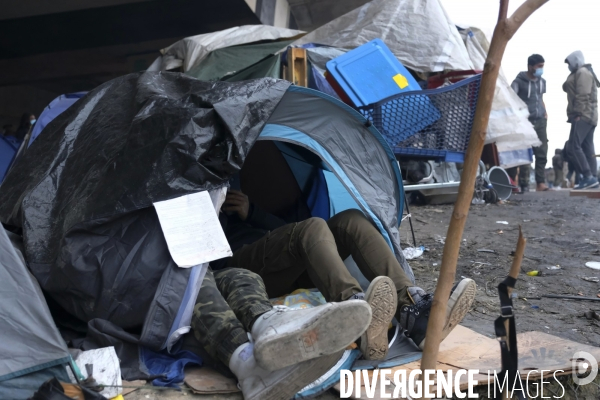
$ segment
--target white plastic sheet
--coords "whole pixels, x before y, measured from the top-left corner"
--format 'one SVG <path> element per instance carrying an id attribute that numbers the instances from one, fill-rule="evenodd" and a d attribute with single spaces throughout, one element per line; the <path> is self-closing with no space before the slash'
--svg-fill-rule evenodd
<path id="1" fill-rule="evenodd" d="M 528 120 L 529 114 L 527 106 L 512 89 L 503 72 L 501 70 L 497 82 L 487 133 L 486 143 L 495 143 L 499 152 L 503 152 L 524 149 L 541 144 L 532 125 Z M 489 43 L 485 35 L 481 30 L 471 27 L 466 27 L 461 32 L 468 54 L 476 70 L 483 70 L 485 60 L 489 47 Z"/>
<path id="2" fill-rule="evenodd" d="M 382 39 L 403 65 L 418 72 L 430 72 L 448 70 L 468 70 L 474 68 L 459 33 L 438 0 L 374 0 L 324 25 L 294 42 L 293 46 L 312 42 L 341 48 L 352 49 L 364 44 L 376 38 Z"/>
<path id="3" fill-rule="evenodd" d="M 148 70 L 150 71 L 169 70 L 182 67 L 184 72 L 188 71 L 203 60 L 212 51 L 222 48 L 265 40 L 275 40 L 292 38 L 303 34 L 303 31 L 281 28 L 265 25 L 247 25 L 230 28 L 220 31 L 188 37 L 181 40 L 166 48 L 161 50 L 162 56 L 155 61 Z"/>

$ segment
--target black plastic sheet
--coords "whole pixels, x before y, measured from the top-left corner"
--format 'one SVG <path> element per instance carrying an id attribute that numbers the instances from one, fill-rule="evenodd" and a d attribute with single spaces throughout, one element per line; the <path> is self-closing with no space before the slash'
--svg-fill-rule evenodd
<path id="1" fill-rule="evenodd" d="M 98 318 L 126 329 L 142 328 L 140 343 L 157 349 L 162 346 L 181 300 L 190 271 L 175 267 L 169 253 L 151 203 L 199 191 L 222 187 L 239 168 L 272 112 L 289 86 L 287 82 L 268 78 L 236 83 L 207 83 L 176 73 L 145 72 L 124 76 L 108 82 L 89 93 L 48 125 L 6 178 L 0 189 L 0 221 L 23 229 L 26 261 L 43 289 L 69 313 L 86 322 Z"/>

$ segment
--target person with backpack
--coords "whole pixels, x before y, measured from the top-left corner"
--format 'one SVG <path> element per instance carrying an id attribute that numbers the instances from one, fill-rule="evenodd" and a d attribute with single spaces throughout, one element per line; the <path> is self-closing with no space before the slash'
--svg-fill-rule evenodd
<path id="1" fill-rule="evenodd" d="M 540 147 L 533 147 L 535 158 L 535 167 L 536 191 L 544 191 L 548 190 L 545 177 L 545 169 L 547 162 L 548 143 L 547 134 L 547 114 L 545 105 L 543 99 L 543 94 L 546 93 L 546 82 L 542 77 L 545 60 L 540 54 L 533 54 L 528 59 L 528 70 L 520 72 L 510 86 L 527 105 L 529 112 L 529 120 L 532 124 L 541 143 Z M 528 191 L 529 181 L 529 165 L 520 166 L 519 182 L 522 192 Z"/>
<path id="2" fill-rule="evenodd" d="M 600 184 L 596 176 L 597 168 L 593 139 L 598 120 L 597 89 L 600 83 L 593 70 L 591 64 L 586 64 L 583 53 L 579 51 L 574 51 L 565 60 L 571 73 L 563 85 L 563 90 L 567 93 L 568 103 L 567 110 L 568 122 L 571 123 L 571 127 L 567 150 L 569 162 L 574 168 L 577 173 L 583 176 L 578 186 L 573 189 L 577 190 L 597 188 Z"/>

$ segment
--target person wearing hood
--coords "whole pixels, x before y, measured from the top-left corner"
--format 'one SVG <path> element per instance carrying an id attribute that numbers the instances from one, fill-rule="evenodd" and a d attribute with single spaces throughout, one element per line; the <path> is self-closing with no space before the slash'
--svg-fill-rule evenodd
<path id="1" fill-rule="evenodd" d="M 567 93 L 568 103 L 567 110 L 568 122 L 572 124 L 568 144 L 568 154 L 569 162 L 573 164 L 576 173 L 583 176 L 579 185 L 574 189 L 588 189 L 600 186 L 596 177 L 597 165 L 593 140 L 595 128 L 598 122 L 597 88 L 600 87 L 600 82 L 596 76 L 590 64 L 586 64 L 582 51 L 574 51 L 565 60 L 571 73 L 563 85 L 563 90 Z"/>
<path id="2" fill-rule="evenodd" d="M 540 54 L 533 54 L 528 59 L 528 70 L 520 72 L 511 85 L 512 88 L 523 101 L 527 104 L 529 112 L 529 120 L 533 126 L 541 143 L 540 147 L 533 147 L 535 158 L 535 177 L 537 185 L 536 191 L 544 191 L 548 190 L 545 177 L 545 169 L 547 162 L 548 141 L 547 136 L 547 114 L 545 105 L 543 99 L 543 94 L 546 93 L 546 82 L 542 77 L 545 60 Z M 520 166 L 519 183 L 522 191 L 527 191 L 529 186 L 529 165 Z"/>

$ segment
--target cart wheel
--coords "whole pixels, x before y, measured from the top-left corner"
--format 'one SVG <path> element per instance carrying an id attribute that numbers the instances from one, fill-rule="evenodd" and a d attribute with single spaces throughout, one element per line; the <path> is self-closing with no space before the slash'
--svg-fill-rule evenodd
<path id="1" fill-rule="evenodd" d="M 498 201 L 499 200 L 497 192 L 492 188 L 490 188 L 485 194 L 485 201 L 488 203 L 492 204 L 496 204 Z"/>

